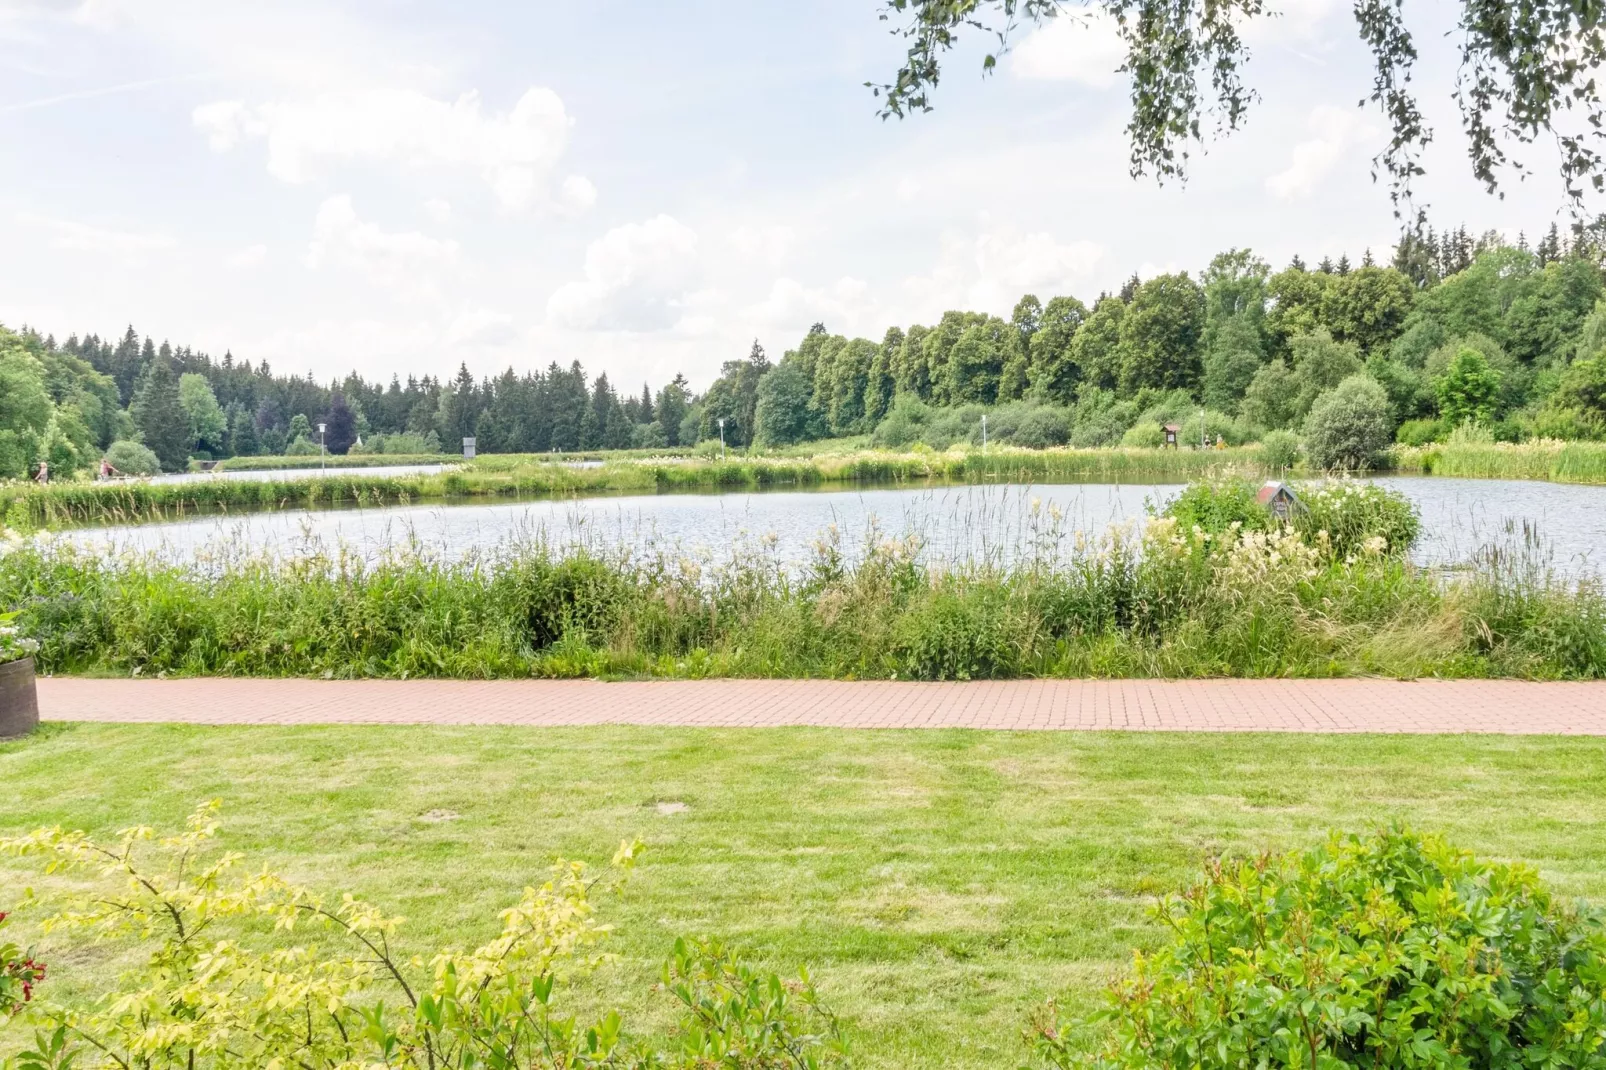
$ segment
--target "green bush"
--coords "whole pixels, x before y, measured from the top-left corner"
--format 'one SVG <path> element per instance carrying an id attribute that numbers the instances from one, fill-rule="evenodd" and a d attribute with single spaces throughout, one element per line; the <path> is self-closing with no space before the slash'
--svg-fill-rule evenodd
<path id="1" fill-rule="evenodd" d="M 900 676 L 928 680 L 970 680 L 1020 676 L 1023 658 L 1029 648 L 1022 634 L 1022 621 L 1012 612 L 1007 590 L 997 586 L 978 586 L 967 590 L 941 589 L 932 593 L 920 607 L 901 617 L 891 653 Z"/>
<path id="2" fill-rule="evenodd" d="M 1392 440 L 1393 426 L 1388 398 L 1382 387 L 1367 375 L 1351 375 L 1317 399 L 1305 421 L 1304 438 L 1307 453 L 1313 466 L 1322 469 L 1362 470 L 1371 466 L 1378 455 Z"/>
<path id="3" fill-rule="evenodd" d="M 1257 501 L 1258 485 L 1242 479 L 1223 479 L 1192 483 L 1165 507 L 1161 514 L 1174 519 L 1185 531 L 1196 527 L 1208 533 L 1225 533 L 1234 525 L 1246 530 L 1265 530 L 1271 526 L 1271 512 Z"/>
<path id="4" fill-rule="evenodd" d="M 922 433 L 930 420 L 932 410 L 917 397 L 909 394 L 899 394 L 887 414 L 876 427 L 872 435 L 872 445 L 885 448 L 902 448 L 919 441 Z"/>
<path id="5" fill-rule="evenodd" d="M 121 440 L 112 444 L 105 453 L 105 458 L 119 474 L 131 476 L 151 476 L 160 474 L 161 470 L 160 462 L 154 452 L 138 442 L 127 440 Z"/>
<path id="6" fill-rule="evenodd" d="M 1166 445 L 1163 427 L 1155 421 L 1141 421 L 1125 431 L 1120 440 L 1123 447 L 1136 448 L 1156 448 Z"/>
<path id="7" fill-rule="evenodd" d="M 1036 449 L 1065 445 L 1070 437 L 1071 410 L 1034 401 L 1016 401 L 1001 405 L 987 413 L 987 441 L 993 445 L 1011 445 L 1023 448 Z M 968 440 L 973 446 L 981 444 L 980 409 L 974 413 Z"/>
<path id="8" fill-rule="evenodd" d="M 1414 447 L 1419 447 L 1443 440 L 1449 432 L 1448 427 L 1440 420 L 1415 419 L 1403 422 L 1397 430 L 1395 440 L 1398 444 Z"/>
<path id="9" fill-rule="evenodd" d="M 1481 861 L 1438 838 L 1393 828 L 1363 838 L 1334 836 L 1324 846 L 1301 854 L 1211 863 L 1199 885 L 1155 908 L 1172 936 L 1153 954 L 1138 953 L 1131 973 L 1110 987 L 1108 1009 L 1088 1028 L 1042 1015 L 1036 1025 L 1038 1056 L 1048 1066 L 1124 1070 L 1164 1068 L 1434 1068 L 1474 1070 L 1606 1067 L 1606 936 L 1597 917 L 1559 902 L 1530 867 Z"/>
<path id="10" fill-rule="evenodd" d="M 1262 465 L 1273 471 L 1284 471 L 1294 468 L 1300 461 L 1302 454 L 1302 448 L 1297 435 L 1287 430 L 1271 430 L 1260 437 L 1260 460 Z"/>
<path id="11" fill-rule="evenodd" d="M 304 437 L 297 437 L 285 447 L 284 456 L 317 456 L 322 452 L 317 444 Z"/>
<path id="12" fill-rule="evenodd" d="M 1317 540 L 1319 532 L 1324 532 L 1333 553 L 1341 558 L 1368 552 L 1368 541 L 1378 537 L 1384 540 L 1383 553 L 1404 554 L 1414 545 L 1420 533 L 1420 517 L 1414 505 L 1400 493 L 1367 481 L 1352 479 L 1334 479 L 1315 483 L 1300 484 L 1296 489 L 1300 504 L 1294 515 L 1294 524 L 1308 543 Z"/>

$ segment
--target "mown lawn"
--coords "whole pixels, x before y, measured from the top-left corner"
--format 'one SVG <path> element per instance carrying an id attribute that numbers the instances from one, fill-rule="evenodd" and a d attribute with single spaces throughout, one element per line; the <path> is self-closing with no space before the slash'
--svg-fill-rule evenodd
<path id="1" fill-rule="evenodd" d="M 635 1022 L 667 1020 L 669 1007 L 650 987 L 676 933 L 721 935 L 775 968 L 807 962 L 852 1031 L 860 1067 L 1016 1067 L 1026 1054 L 1020 1031 L 1032 1009 L 1051 994 L 1084 1006 L 1135 946 L 1158 939 L 1144 912 L 1153 894 L 1188 880 L 1206 854 L 1308 846 L 1334 826 L 1355 830 L 1398 817 L 1495 857 L 1528 859 L 1563 891 L 1606 901 L 1606 739 L 1378 737 L 780 730 L 308 728 L 214 728 L 54 725 L 27 741 L 0 745 L 0 833 L 57 823 L 107 834 L 129 823 L 176 824 L 201 799 L 224 800 L 224 844 L 318 889 L 361 893 L 408 917 L 405 933 L 413 949 L 474 942 L 494 931 L 495 915 L 558 854 L 603 862 L 622 838 L 641 836 L 650 848 L 623 898 L 606 903 L 620 960 L 586 985 L 584 1003 L 614 1002 Z M 52 949 L 54 995 L 73 997 L 116 974 L 116 949 Z M 0 910 L 37 880 L 6 862 Z"/>

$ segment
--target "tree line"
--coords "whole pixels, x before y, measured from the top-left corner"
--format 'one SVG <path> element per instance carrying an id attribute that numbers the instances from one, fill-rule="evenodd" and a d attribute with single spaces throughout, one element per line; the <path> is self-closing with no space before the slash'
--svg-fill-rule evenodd
<path id="1" fill-rule="evenodd" d="M 345 454 L 355 448 L 368 452 L 431 453 L 458 449 L 463 438 L 473 437 L 484 452 L 537 452 L 678 446 L 692 394 L 680 375 L 655 393 L 644 383 L 640 392 L 619 393 L 604 372 L 591 379 L 578 361 L 520 375 L 510 368 L 498 377 L 477 380 L 463 364 L 452 378 L 393 376 L 389 384 L 368 381 L 355 373 L 325 384 L 308 375 L 275 375 L 270 365 L 205 353 L 140 336 L 131 325 L 117 342 L 91 334 L 58 340 L 32 330 L 0 331 L 0 478 L 20 478 L 45 460 L 55 474 L 68 474 L 91 465 L 116 442 L 135 441 L 150 451 L 163 469 L 182 470 L 191 458 L 211 459 L 262 454 Z"/>
<path id="2" fill-rule="evenodd" d="M 995 439 L 1022 431 L 1026 445 L 1152 443 L 1164 422 L 1195 420 L 1190 441 L 1247 441 L 1277 429 L 1298 432 L 1320 398 L 1349 378 L 1362 377 L 1383 396 L 1383 436 L 1441 437 L 1470 420 L 1497 437 L 1606 437 L 1606 411 L 1588 385 L 1606 338 L 1602 258 L 1596 242 L 1550 230 L 1539 243 L 1423 227 L 1401 240 L 1390 263 L 1376 263 L 1368 250 L 1355 265 L 1345 256 L 1310 266 L 1297 256 L 1279 272 L 1246 248 L 1219 253 L 1197 276 L 1179 272 L 1137 279 L 1089 304 L 1074 296 L 1022 296 L 1007 318 L 976 311 L 948 311 L 933 325 L 891 326 L 877 339 L 837 336 L 818 323 L 774 365 L 757 356 L 726 364 L 721 376 L 694 406 L 704 417 L 725 417 L 728 442 L 780 446 L 813 439 L 867 434 L 890 446 L 921 439 L 937 446 L 979 434 L 980 413 L 995 411 Z"/>
<path id="3" fill-rule="evenodd" d="M 681 447 L 721 437 L 730 445 L 775 447 L 860 434 L 888 446 L 978 440 L 982 414 L 992 414 L 991 437 L 1028 446 L 1154 444 L 1164 423 L 1180 422 L 1186 441 L 1249 441 L 1277 431 L 1300 435 L 1322 398 L 1358 377 L 1374 439 L 1430 440 L 1472 422 L 1498 437 L 1606 437 L 1606 313 L 1600 244 L 1583 232 L 1564 237 L 1554 225 L 1538 243 L 1422 227 L 1403 237 L 1388 264 L 1343 256 L 1310 266 L 1297 256 L 1279 271 L 1246 248 L 1223 251 L 1202 270 L 1136 278 L 1088 303 L 1072 295 L 1022 295 L 1007 318 L 980 311 L 948 310 L 935 323 L 888 327 L 878 339 L 837 335 L 818 323 L 775 363 L 757 340 L 700 395 L 679 375 L 658 390 L 619 391 L 604 373 L 590 378 L 579 362 L 476 379 L 463 364 L 451 378 L 393 376 L 389 383 L 276 374 L 269 365 L 157 342 L 129 327 L 116 341 L 89 334 L 65 339 L 0 329 L 0 477 L 21 478 L 43 461 L 61 475 L 91 466 L 114 443 L 139 443 L 164 469 L 181 469 L 190 459 L 278 453 L 453 452 L 470 436 L 483 453 Z"/>

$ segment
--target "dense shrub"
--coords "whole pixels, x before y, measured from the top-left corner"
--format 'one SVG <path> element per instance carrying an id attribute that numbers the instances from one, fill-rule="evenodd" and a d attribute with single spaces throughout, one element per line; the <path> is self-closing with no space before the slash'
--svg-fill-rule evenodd
<path id="1" fill-rule="evenodd" d="M 1419 447 L 1443 440 L 1449 432 L 1449 428 L 1440 420 L 1415 419 L 1404 421 L 1397 430 L 1395 440 L 1401 445 Z"/>
<path id="2" fill-rule="evenodd" d="M 1127 429 L 1122 435 L 1120 441 L 1122 446 L 1132 448 L 1157 448 L 1165 445 L 1165 436 L 1163 428 L 1157 421 L 1142 421 Z"/>
<path id="3" fill-rule="evenodd" d="M 1292 513 L 1292 526 L 1306 544 L 1323 553 L 1343 558 L 1364 553 L 1406 553 L 1415 542 L 1420 530 L 1420 519 L 1412 503 L 1398 492 L 1354 478 L 1299 484 L 1293 486 L 1298 502 Z M 1206 533 L 1266 530 L 1277 524 L 1272 512 L 1257 501 L 1259 485 L 1240 478 L 1229 477 L 1192 483 L 1160 512 L 1186 530 L 1198 529 Z"/>
<path id="4" fill-rule="evenodd" d="M 1229 478 L 1192 483 L 1165 507 L 1162 514 L 1173 519 L 1187 531 L 1195 527 L 1210 533 L 1227 532 L 1235 526 L 1248 530 L 1264 530 L 1272 525 L 1270 511 L 1257 501 L 1258 485 L 1245 480 Z"/>
<path id="5" fill-rule="evenodd" d="M 593 876 L 582 863 L 557 862 L 546 880 L 501 914 L 501 931 L 484 945 L 410 958 L 393 949 L 402 920 L 350 895 L 330 899 L 215 850 L 215 804 L 196 811 L 184 832 L 158 838 L 150 829 L 130 828 L 108 845 L 57 827 L 0 843 L 7 854 L 41 858 L 48 872 L 73 874 L 72 888 L 46 927 L 55 934 L 81 934 L 84 942 L 126 940 L 135 964 L 118 983 L 91 957 L 81 976 L 101 998 L 85 1009 L 32 1002 L 24 1013 L 40 1031 L 18 1064 L 30 1070 L 224 1070 L 230 1068 L 469 1070 L 485 1067 L 561 1070 L 613 1067 L 623 1070 L 764 1070 L 842 1066 L 842 1035 L 805 973 L 793 982 L 756 971 L 716 942 L 678 940 L 662 973 L 663 990 L 681 1005 L 681 1023 L 668 1034 L 631 1039 L 614 1011 L 583 1025 L 563 1011 L 565 984 L 608 960 L 601 948 L 610 928 L 598 920 L 596 903 L 633 863 L 641 844 L 623 844 L 614 858 L 615 878 Z M 10 946 L 0 947 L 0 1012 L 28 999 L 33 965 Z M 289 936 L 310 930 L 324 939 L 288 947 Z"/>
<path id="6" fill-rule="evenodd" d="M 1285 471 L 1298 465 L 1302 455 L 1302 447 L 1297 435 L 1285 430 L 1272 430 L 1261 436 L 1260 445 L 1260 463 L 1272 472 Z"/>
<path id="7" fill-rule="evenodd" d="M 1125 1070 L 1261 1067 L 1304 1068 L 1595 1068 L 1606 1066 L 1606 936 L 1597 917 L 1560 903 L 1528 866 L 1483 862 L 1439 839 L 1395 827 L 1367 837 L 1334 837 L 1321 847 L 1301 854 L 1212 863 L 1200 884 L 1155 908 L 1172 936 L 1153 954 L 1137 954 L 1131 974 L 1111 986 L 1107 1011 L 1095 1022 L 1092 1042 L 1083 1030 L 1045 1014 L 1037 1023 L 1038 1055 L 1048 1066 Z"/>
<path id="8" fill-rule="evenodd" d="M 1013 426 L 1009 427 L 1007 436 L 1001 436 L 1000 440 L 1019 447 L 1037 449 L 1066 445 L 1070 436 L 1070 418 L 1068 410 L 1047 406 L 1035 406 L 1024 409 L 1013 421 Z"/>
<path id="9" fill-rule="evenodd" d="M 1008 590 L 995 584 L 964 589 L 943 589 L 933 592 L 916 610 L 901 616 L 891 654 L 900 676 L 928 680 L 968 680 L 1019 676 L 1029 649 L 1021 607 L 1012 605 Z"/>
<path id="10" fill-rule="evenodd" d="M 1370 467 L 1380 452 L 1392 439 L 1393 425 L 1388 398 L 1380 385 L 1366 375 L 1353 375 L 1318 398 L 1305 421 L 1304 436 L 1306 451 L 1313 466 L 1322 469 L 1360 470 Z"/>
<path id="11" fill-rule="evenodd" d="M 121 440 L 112 444 L 105 453 L 105 458 L 119 474 L 130 476 L 153 476 L 161 473 L 160 462 L 155 453 L 140 443 L 129 440 Z"/>
<path id="12" fill-rule="evenodd" d="M 1301 485 L 1296 488 L 1300 504 L 1294 515 L 1295 527 L 1310 541 L 1323 537 L 1338 557 L 1346 557 L 1367 552 L 1369 540 L 1382 539 L 1384 544 L 1377 550 L 1393 554 L 1404 554 L 1414 545 L 1420 533 L 1420 517 L 1414 505 L 1400 493 L 1371 482 L 1354 479 L 1335 479 Z"/>

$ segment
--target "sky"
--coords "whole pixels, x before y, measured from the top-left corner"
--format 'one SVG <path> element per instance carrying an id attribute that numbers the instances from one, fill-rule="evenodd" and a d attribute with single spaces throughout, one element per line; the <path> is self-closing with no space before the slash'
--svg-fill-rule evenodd
<path id="1" fill-rule="evenodd" d="M 980 41 L 949 59 L 931 114 L 883 122 L 864 82 L 888 80 L 903 54 L 873 0 L 458 0 L 450 5 L 412 0 L 0 0 L 0 323 L 58 335 L 139 333 L 327 380 L 354 370 L 368 378 L 535 369 L 575 360 L 626 388 L 683 374 L 700 390 L 756 339 L 776 359 L 819 320 L 834 332 L 879 339 L 888 325 L 932 322 L 953 307 L 1006 315 L 1022 293 L 1093 298 L 1131 276 L 1202 268 L 1217 251 L 1248 246 L 1275 265 L 1370 249 L 1385 258 L 1398 231 L 1385 186 L 1371 181 L 1371 160 L 1388 139 L 1376 109 L 1357 107 L 1371 83 L 1350 10 L 1337 0 L 1271 0 L 1279 15 L 1245 27 L 1253 56 L 1246 78 L 1261 96 L 1241 131 L 1196 150 L 1187 182 L 1163 185 L 1127 174 L 1127 89 L 1113 32 L 1100 18 L 1063 19 L 1016 37 L 994 76 L 980 77 Z M 1452 4 L 1414 0 L 1406 14 L 1424 52 L 1416 83 L 1435 136 L 1417 193 L 1436 223 L 1535 235 L 1565 216 L 1560 187 L 1542 150 L 1497 200 L 1471 178 L 1450 92 L 1455 74 Z"/>

